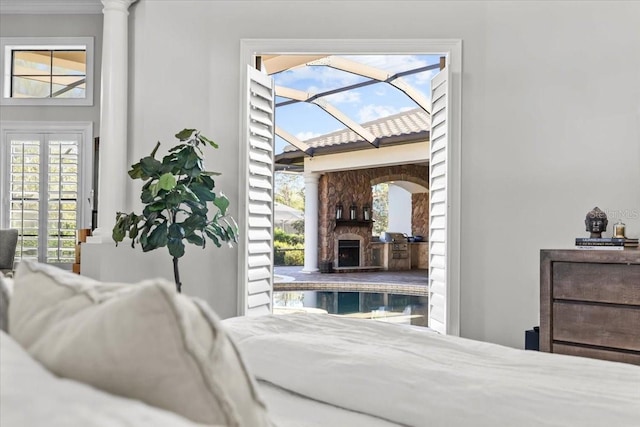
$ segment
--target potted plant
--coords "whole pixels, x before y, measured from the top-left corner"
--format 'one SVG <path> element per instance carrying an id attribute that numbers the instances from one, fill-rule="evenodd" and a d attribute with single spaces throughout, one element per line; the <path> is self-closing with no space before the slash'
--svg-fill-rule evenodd
<path id="1" fill-rule="evenodd" d="M 117 212 L 112 237 L 116 244 L 129 236 L 133 248 L 138 241 L 145 252 L 166 246 L 173 260 L 174 279 L 177 291 L 181 292 L 182 285 L 180 279 L 178 260 L 184 255 L 186 242 L 204 248 L 208 238 L 219 248 L 223 242 L 237 242 L 237 225 L 234 219 L 226 213 L 230 202 L 222 193 L 218 194 L 214 191 L 215 183 L 212 177 L 221 174 L 203 170 L 203 147 L 210 146 L 218 149 L 217 144 L 194 129 L 185 129 L 175 135 L 179 141 L 161 161 L 154 158 L 161 142 L 157 143 L 151 154 L 132 166 L 128 173 L 131 178 L 145 181 L 141 194 L 141 201 L 145 206 L 141 214 Z M 212 215 L 209 208 L 212 204 L 215 209 Z"/>

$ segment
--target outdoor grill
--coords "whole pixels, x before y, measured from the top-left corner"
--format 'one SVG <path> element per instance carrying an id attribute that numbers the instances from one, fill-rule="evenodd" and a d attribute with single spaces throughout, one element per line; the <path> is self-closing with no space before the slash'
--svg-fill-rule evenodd
<path id="1" fill-rule="evenodd" d="M 409 250 L 408 239 L 405 233 L 391 232 L 383 232 L 380 237 L 380 242 L 390 243 L 391 257 L 393 259 L 404 259 L 409 258 Z"/>
<path id="2" fill-rule="evenodd" d="M 381 242 L 390 243 L 394 242 L 395 243 L 399 243 L 404 242 L 405 244 L 408 240 L 406 234 L 397 232 L 383 232 L 380 236 L 380 240 Z"/>

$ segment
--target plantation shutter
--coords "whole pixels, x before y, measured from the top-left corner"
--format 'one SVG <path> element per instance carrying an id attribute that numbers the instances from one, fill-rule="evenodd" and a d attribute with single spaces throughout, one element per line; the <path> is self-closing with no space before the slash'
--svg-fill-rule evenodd
<path id="1" fill-rule="evenodd" d="M 246 285 L 246 292 L 243 296 L 245 313 L 239 314 L 256 315 L 272 313 L 273 265 L 273 197 L 274 131 L 275 127 L 274 116 L 274 104 L 275 92 L 273 80 L 252 67 L 248 67 L 247 91 L 248 101 L 248 109 L 246 117 L 247 170 L 248 188 L 245 232 L 246 258 L 244 277 Z"/>
<path id="2" fill-rule="evenodd" d="M 81 204 L 78 199 L 79 187 L 80 158 L 79 154 L 82 137 L 80 134 L 28 134 L 8 133 L 5 152 L 8 156 L 8 172 L 6 194 L 8 198 L 6 215 L 8 227 L 18 229 L 19 235 L 15 259 L 30 259 L 53 264 L 72 264 L 75 260 L 76 229 L 79 228 L 79 220 Z"/>
<path id="3" fill-rule="evenodd" d="M 429 232 L 429 307 L 428 311 L 429 319 L 429 327 L 441 333 L 445 334 L 449 332 L 449 326 L 447 260 L 447 213 L 448 207 L 447 192 L 449 148 L 448 144 L 449 126 L 448 116 L 449 112 L 449 74 L 448 67 L 444 67 L 431 81 L 431 99 L 432 105 L 430 139 L 430 171 L 429 175 L 430 193 Z"/>

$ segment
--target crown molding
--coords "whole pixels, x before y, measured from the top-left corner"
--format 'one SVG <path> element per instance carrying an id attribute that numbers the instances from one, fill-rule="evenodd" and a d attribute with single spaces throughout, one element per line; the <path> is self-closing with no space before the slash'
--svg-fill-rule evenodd
<path id="1" fill-rule="evenodd" d="M 100 0 L 0 0 L 0 13 L 3 14 L 102 14 L 103 5 Z"/>

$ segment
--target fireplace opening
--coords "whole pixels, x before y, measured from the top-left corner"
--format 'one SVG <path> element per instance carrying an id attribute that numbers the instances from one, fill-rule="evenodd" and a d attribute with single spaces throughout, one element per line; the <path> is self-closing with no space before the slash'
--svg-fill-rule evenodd
<path id="1" fill-rule="evenodd" d="M 360 244 L 359 240 L 338 240 L 338 267 L 358 267 L 360 259 Z"/>

